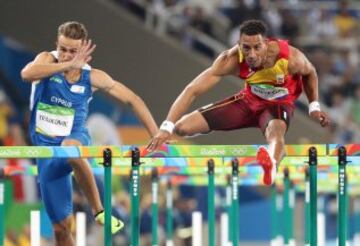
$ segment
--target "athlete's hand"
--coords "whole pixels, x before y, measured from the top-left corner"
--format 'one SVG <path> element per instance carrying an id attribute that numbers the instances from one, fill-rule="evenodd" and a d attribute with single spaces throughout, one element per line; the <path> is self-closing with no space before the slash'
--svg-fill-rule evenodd
<path id="1" fill-rule="evenodd" d="M 330 119 L 327 113 L 326 113 L 322 111 L 314 111 L 310 113 L 310 117 L 317 121 L 321 124 L 322 127 L 328 126 L 330 123 Z"/>
<path id="2" fill-rule="evenodd" d="M 84 40 L 79 50 L 72 60 L 71 61 L 71 68 L 75 69 L 79 69 L 83 67 L 86 63 L 90 62 L 92 58 L 91 54 L 93 53 L 96 47 L 96 45 L 91 43 L 93 42 L 90 40 Z"/>
<path id="3" fill-rule="evenodd" d="M 157 134 L 153 137 L 147 147 L 147 150 L 151 152 L 154 151 L 160 146 L 164 143 L 169 143 L 170 141 L 171 134 L 169 132 L 161 130 L 159 130 Z"/>

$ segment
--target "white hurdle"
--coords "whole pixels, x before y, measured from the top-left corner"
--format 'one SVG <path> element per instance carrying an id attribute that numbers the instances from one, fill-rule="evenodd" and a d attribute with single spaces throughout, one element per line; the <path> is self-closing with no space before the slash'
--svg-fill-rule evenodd
<path id="1" fill-rule="evenodd" d="M 86 214 L 83 212 L 77 212 L 76 215 L 76 246 L 86 246 Z"/>
<path id="2" fill-rule="evenodd" d="M 31 211 L 30 217 L 31 235 L 30 233 L 31 246 L 39 246 L 40 244 L 40 211 Z"/>
<path id="3" fill-rule="evenodd" d="M 221 219 L 221 246 L 228 246 L 232 244 L 229 242 L 228 235 L 229 235 L 228 220 L 229 220 L 228 215 L 227 213 L 222 213 L 221 216 L 220 221 Z"/>
<path id="4" fill-rule="evenodd" d="M 325 200 L 324 196 L 319 196 L 318 199 L 318 208 L 317 219 L 318 223 L 317 227 L 318 233 L 318 239 L 317 237 L 318 242 L 318 246 L 326 246 L 326 228 L 325 230 L 326 222 L 326 217 L 324 212 L 325 208 Z"/>
<path id="5" fill-rule="evenodd" d="M 202 216 L 201 212 L 197 211 L 192 213 L 192 245 L 195 246 L 202 246 Z"/>
<path id="6" fill-rule="evenodd" d="M 31 246 L 39 246 L 40 244 L 41 239 L 40 230 L 40 211 L 36 210 L 32 211 L 31 210 L 30 219 L 30 229 L 31 233 L 30 236 Z M 86 214 L 83 212 L 77 212 L 76 215 L 76 246 L 86 246 Z"/>

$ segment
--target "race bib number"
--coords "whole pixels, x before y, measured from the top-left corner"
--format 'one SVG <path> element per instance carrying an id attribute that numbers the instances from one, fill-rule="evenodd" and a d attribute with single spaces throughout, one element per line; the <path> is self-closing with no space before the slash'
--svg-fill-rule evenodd
<path id="1" fill-rule="evenodd" d="M 75 112 L 74 109 L 51 105 L 39 102 L 37 106 L 36 113 L 36 132 L 46 135 L 51 136 L 69 136 L 71 132 L 73 125 Z"/>
<path id="2" fill-rule="evenodd" d="M 280 87 L 276 87 L 269 85 L 251 85 L 251 92 L 256 95 L 263 99 L 268 100 L 273 100 L 281 98 L 287 96 L 289 93 L 287 88 Z"/>

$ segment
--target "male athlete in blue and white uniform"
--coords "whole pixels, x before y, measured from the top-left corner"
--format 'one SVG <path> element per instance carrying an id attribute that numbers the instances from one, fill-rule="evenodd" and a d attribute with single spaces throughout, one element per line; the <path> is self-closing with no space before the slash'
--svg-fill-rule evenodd
<path id="1" fill-rule="evenodd" d="M 143 101 L 129 89 L 119 82 L 114 80 L 104 71 L 92 68 L 88 65 L 95 47 L 87 37 L 87 31 L 83 24 L 76 22 L 66 22 L 58 27 L 57 46 L 56 52 L 43 52 L 37 55 L 35 59 L 24 67 L 21 73 L 22 79 L 32 82 L 30 135 L 34 145 L 49 146 L 72 146 L 89 145 L 91 141 L 85 125 L 88 112 L 88 105 L 92 97 L 92 93 L 98 89 L 105 91 L 119 101 L 131 105 L 134 111 L 147 129 L 151 136 L 155 135 L 158 129 L 154 119 Z M 38 159 L 39 180 L 42 197 L 47 212 L 54 226 L 56 245 L 63 245 L 70 246 L 74 244 L 71 234 L 72 194 L 71 172 L 74 171 L 74 176 L 84 192 L 91 206 L 96 222 L 104 224 L 104 211 L 90 166 L 86 159 Z M 115 233 L 123 227 L 123 223 L 112 216 L 112 232 Z"/>

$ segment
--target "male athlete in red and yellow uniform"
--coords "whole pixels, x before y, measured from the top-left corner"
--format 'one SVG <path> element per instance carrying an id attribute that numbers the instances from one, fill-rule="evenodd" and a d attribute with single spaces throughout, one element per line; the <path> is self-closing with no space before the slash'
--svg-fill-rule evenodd
<path id="1" fill-rule="evenodd" d="M 264 183 L 268 185 L 273 183 L 276 173 L 276 166 L 281 160 L 284 155 L 284 137 L 295 107 L 294 102 L 304 89 L 309 102 L 309 114 L 323 126 L 329 125 L 329 119 L 327 114 L 321 111 L 318 99 L 318 79 L 315 69 L 302 52 L 291 46 L 285 40 L 267 39 L 266 34 L 266 25 L 260 20 L 250 20 L 243 23 L 240 28 L 240 37 L 238 45 L 220 54 L 211 66 L 194 79 L 181 93 L 172 106 L 158 133 L 149 144 L 148 149 L 152 151 L 168 140 L 173 132 L 182 136 L 190 136 L 200 133 L 207 133 L 214 130 L 230 130 L 251 127 L 259 127 L 263 132 L 269 145 L 268 149 L 260 147 L 257 154 L 257 159 L 264 169 Z M 237 76 L 245 81 L 245 88 L 235 95 L 222 101 L 206 106 L 189 114 L 184 114 L 196 97 L 207 91 L 220 81 L 222 77 L 228 75 Z"/>

